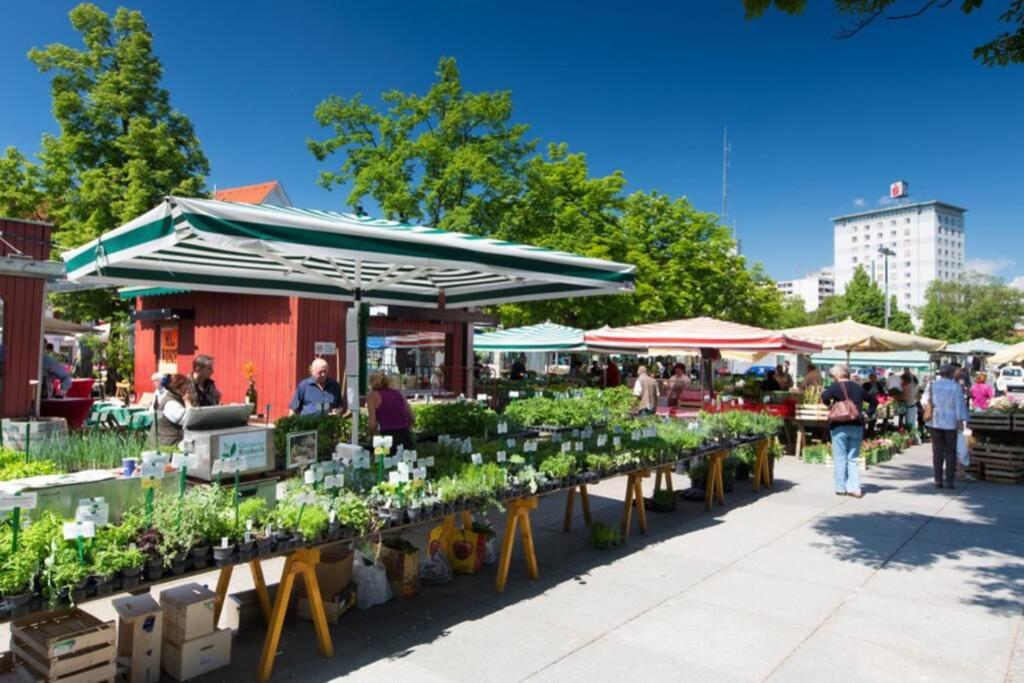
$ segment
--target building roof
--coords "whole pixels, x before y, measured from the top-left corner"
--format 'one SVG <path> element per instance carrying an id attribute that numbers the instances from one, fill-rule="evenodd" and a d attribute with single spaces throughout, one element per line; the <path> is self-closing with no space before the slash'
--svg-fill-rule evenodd
<path id="1" fill-rule="evenodd" d="M 939 206 L 961 212 L 967 212 L 968 209 L 947 203 L 935 200 L 920 202 L 907 204 L 886 206 L 867 211 L 837 216 L 830 219 L 835 221 L 878 214 L 883 212 L 929 206 Z"/>
<path id="2" fill-rule="evenodd" d="M 261 204 L 277 189 L 286 196 L 282 185 L 276 180 L 267 182 L 232 188 L 227 188 L 215 191 L 215 199 L 219 201 L 224 201 L 254 204 Z"/>

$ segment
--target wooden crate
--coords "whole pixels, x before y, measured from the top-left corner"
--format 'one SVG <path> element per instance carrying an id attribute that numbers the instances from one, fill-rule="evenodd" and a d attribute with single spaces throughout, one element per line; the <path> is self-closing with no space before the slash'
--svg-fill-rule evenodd
<path id="1" fill-rule="evenodd" d="M 795 418 L 804 420 L 823 421 L 828 419 L 828 408 L 823 405 L 812 405 L 800 404 L 795 406 Z"/>
<path id="2" fill-rule="evenodd" d="M 114 622 L 104 622 L 78 609 L 65 609 L 35 614 L 12 621 L 11 628 L 11 647 L 15 662 L 15 672 L 19 680 L 31 683 L 38 681 L 69 683 L 97 683 L 101 681 L 113 681 L 116 675 Z"/>
<path id="3" fill-rule="evenodd" d="M 987 431 L 1011 431 L 1013 427 L 1012 415 L 1007 413 L 983 412 L 972 412 L 969 417 L 968 423 L 972 430 Z"/>
<path id="4" fill-rule="evenodd" d="M 971 468 L 985 481 L 1016 484 L 1024 481 L 1024 446 L 979 442 L 974 444 L 971 454 Z"/>

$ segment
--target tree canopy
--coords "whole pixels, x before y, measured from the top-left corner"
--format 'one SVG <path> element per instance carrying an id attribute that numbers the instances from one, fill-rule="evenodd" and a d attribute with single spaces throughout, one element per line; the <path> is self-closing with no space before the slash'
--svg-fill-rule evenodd
<path id="1" fill-rule="evenodd" d="M 29 57 L 43 73 L 51 74 L 52 109 L 60 133 L 43 135 L 38 166 L 28 163 L 19 151 L 9 149 L 0 164 L 0 179 L 4 180 L 0 207 L 16 216 L 29 217 L 42 212 L 55 226 L 55 240 L 62 249 L 79 246 L 151 209 L 166 195 L 203 196 L 209 167 L 189 118 L 171 106 L 169 92 L 160 85 L 163 69 L 153 50 L 153 38 L 141 13 L 121 8 L 112 17 L 91 3 L 82 3 L 69 13 L 72 26 L 82 37 L 83 49 L 57 43 L 29 51 Z M 61 297 L 63 306 L 80 318 L 106 318 L 121 304 L 106 291 Z"/>
<path id="2" fill-rule="evenodd" d="M 954 343 L 979 338 L 986 338 L 996 341 L 1016 341 L 1014 334 L 1014 324 L 1024 317 L 1024 292 L 1008 285 L 998 278 L 977 273 L 969 273 L 960 281 L 933 281 L 927 290 L 925 305 L 920 308 L 922 334 Z"/>
<path id="3" fill-rule="evenodd" d="M 951 0 L 918 0 L 916 6 L 904 9 L 897 8 L 898 0 L 834 0 L 837 12 L 847 18 L 847 23 L 836 35 L 840 38 L 850 38 L 877 20 L 882 19 L 897 21 L 914 19 L 930 11 L 944 9 L 952 4 Z M 973 57 L 987 66 L 1002 66 L 1024 62 L 1024 0 L 998 0 L 993 3 L 1007 8 L 998 15 L 999 21 L 1009 26 L 1011 30 L 998 33 L 989 41 L 974 48 Z M 773 7 L 788 14 L 799 14 L 807 7 L 807 0 L 743 0 L 746 18 L 751 19 L 760 17 L 769 9 Z M 985 0 L 960 0 L 957 5 L 963 14 L 970 15 L 984 5 Z"/>
<path id="4" fill-rule="evenodd" d="M 360 98 L 327 97 L 315 110 L 315 119 L 330 132 L 326 139 L 307 141 L 316 159 L 327 162 L 337 153 L 341 163 L 321 173 L 320 182 L 325 188 L 348 187 L 347 203 L 356 210 L 371 198 L 388 218 L 536 245 L 635 264 L 637 268 L 637 289 L 633 295 L 501 306 L 502 317 L 510 326 L 552 319 L 581 328 L 707 315 L 754 324 L 772 324 L 782 312 L 781 296 L 760 266 L 748 267 L 728 227 L 722 226 L 715 215 L 698 211 L 684 198 L 673 198 L 657 192 L 623 193 L 627 182 L 621 172 L 592 177 L 584 154 L 571 152 L 565 144 L 541 145 L 527 138 L 528 127 L 513 121 L 511 95 L 507 92 L 474 93 L 465 91 L 454 59 L 441 59 L 436 80 L 425 95 L 388 91 L 380 97 L 386 109 L 378 110 Z"/>
<path id="5" fill-rule="evenodd" d="M 858 266 L 842 294 L 826 298 L 812 316 L 814 323 L 821 323 L 849 318 L 862 323 L 879 327 L 885 327 L 885 296 L 877 283 L 870 278 L 863 266 Z M 889 329 L 901 332 L 914 332 L 913 322 L 908 312 L 899 310 L 895 296 L 890 296 L 890 316 Z"/>

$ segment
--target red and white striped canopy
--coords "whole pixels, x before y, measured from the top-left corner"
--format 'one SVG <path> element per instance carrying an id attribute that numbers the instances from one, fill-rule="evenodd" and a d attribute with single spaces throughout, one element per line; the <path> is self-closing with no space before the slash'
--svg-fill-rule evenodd
<path id="1" fill-rule="evenodd" d="M 602 346 L 656 350 L 662 353 L 693 351 L 703 348 L 736 350 L 745 351 L 810 353 L 820 351 L 821 345 L 776 331 L 704 317 L 616 328 L 607 328 L 586 332 L 585 343 L 592 347 Z"/>

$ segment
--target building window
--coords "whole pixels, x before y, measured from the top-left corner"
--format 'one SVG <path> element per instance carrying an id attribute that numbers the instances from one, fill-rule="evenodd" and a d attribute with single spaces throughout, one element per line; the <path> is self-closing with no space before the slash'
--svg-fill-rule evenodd
<path id="1" fill-rule="evenodd" d="M 884 233 L 880 232 L 877 234 L 877 238 L 879 239 L 883 239 L 883 234 Z"/>
<path id="2" fill-rule="evenodd" d="M 911 295 L 908 291 L 906 294 L 905 292 L 905 300 L 909 300 L 911 299 Z"/>
<path id="3" fill-rule="evenodd" d="M 858 257 L 854 256 L 852 258 L 852 263 L 856 264 L 858 261 Z"/>
<path id="4" fill-rule="evenodd" d="M 911 261 L 906 261 L 905 263 L 905 267 L 909 268 L 911 265 Z"/>
<path id="5" fill-rule="evenodd" d="M 907 224 L 909 224 L 911 222 L 909 217 L 907 217 L 904 222 Z"/>
<path id="6" fill-rule="evenodd" d="M 870 239 L 870 234 L 865 234 L 865 241 L 869 241 Z"/>
<path id="7" fill-rule="evenodd" d="M 852 242 L 855 243 L 857 243 L 857 236 L 853 236 L 852 238 Z"/>

